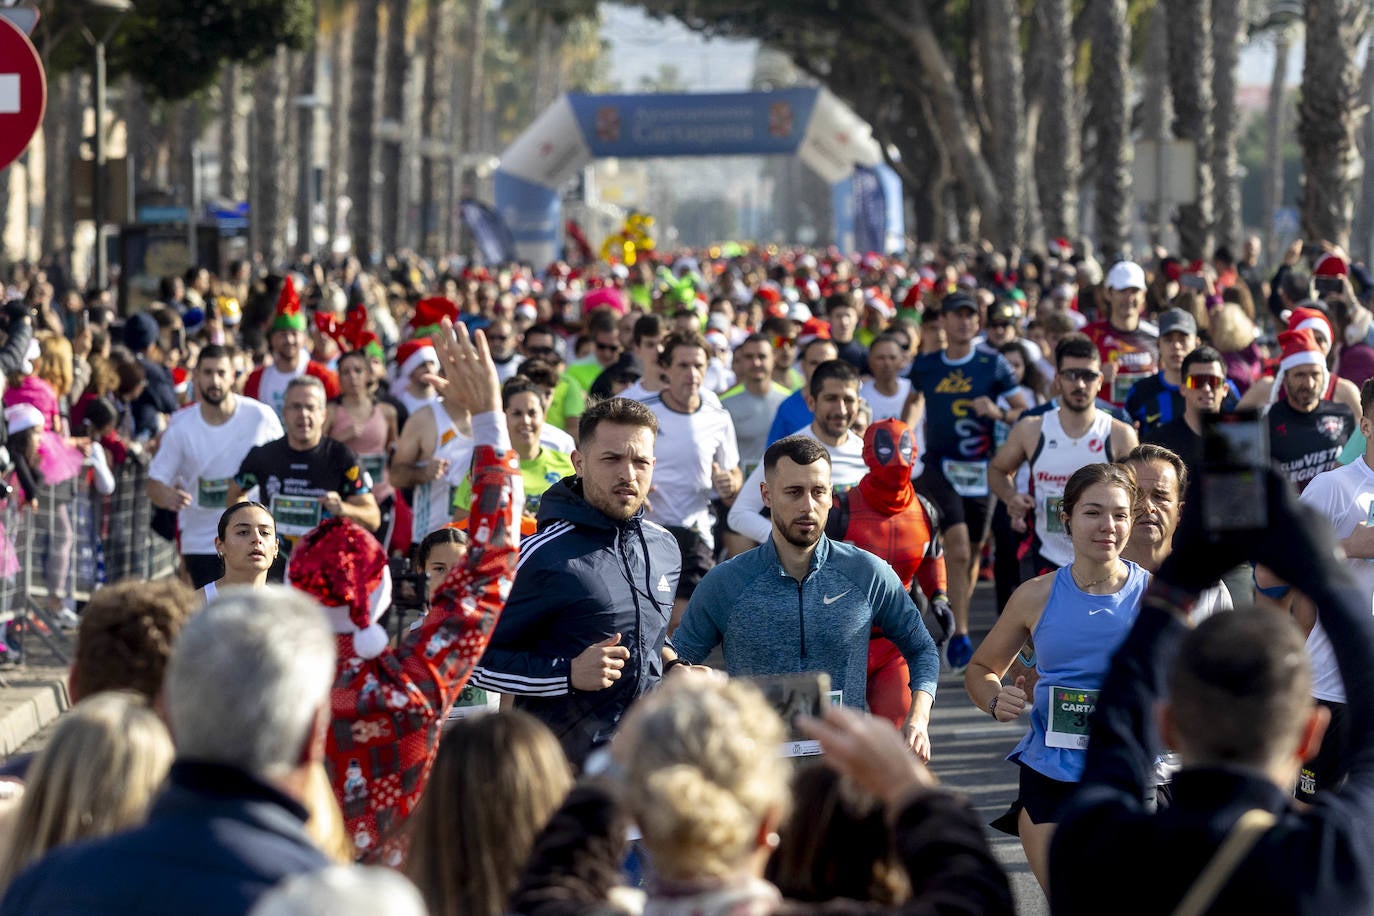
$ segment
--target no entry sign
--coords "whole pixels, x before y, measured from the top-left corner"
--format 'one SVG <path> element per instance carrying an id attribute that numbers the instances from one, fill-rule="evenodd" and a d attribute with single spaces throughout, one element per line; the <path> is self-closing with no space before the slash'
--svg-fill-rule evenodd
<path id="1" fill-rule="evenodd" d="M 28 37 L 12 22 L 0 17 L 0 170 L 6 168 L 24 152 L 42 121 L 47 95 L 46 78 L 39 55 Z"/>

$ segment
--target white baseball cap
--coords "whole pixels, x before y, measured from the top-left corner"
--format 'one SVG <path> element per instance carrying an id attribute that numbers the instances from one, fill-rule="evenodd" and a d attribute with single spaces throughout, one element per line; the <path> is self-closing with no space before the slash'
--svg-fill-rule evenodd
<path id="1" fill-rule="evenodd" d="M 1110 270 L 1106 278 L 1106 286 L 1112 290 L 1135 289 L 1145 290 L 1146 286 L 1144 271 L 1138 264 L 1130 261 L 1118 261 Z"/>

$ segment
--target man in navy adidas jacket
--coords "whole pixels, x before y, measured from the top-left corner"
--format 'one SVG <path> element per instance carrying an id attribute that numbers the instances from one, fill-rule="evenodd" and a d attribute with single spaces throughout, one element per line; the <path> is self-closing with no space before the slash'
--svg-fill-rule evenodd
<path id="1" fill-rule="evenodd" d="M 608 741 L 632 701 L 657 685 L 676 656 L 666 639 L 681 566 L 677 542 L 666 529 L 642 517 L 652 481 L 657 419 L 646 406 L 623 398 L 611 398 L 590 406 L 580 417 L 580 448 L 571 455 L 578 476 L 564 479 L 544 493 L 538 515 L 539 531 L 522 544 L 517 573 L 502 616 L 472 680 L 473 685 L 516 696 L 516 707 L 535 715 L 555 732 L 573 765 L 580 767 L 592 750 Z"/>

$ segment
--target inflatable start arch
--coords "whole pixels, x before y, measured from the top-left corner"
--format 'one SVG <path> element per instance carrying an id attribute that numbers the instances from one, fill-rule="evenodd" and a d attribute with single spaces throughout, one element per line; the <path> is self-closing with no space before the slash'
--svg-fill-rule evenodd
<path id="1" fill-rule="evenodd" d="M 887 165 L 868 125 L 825 88 L 799 88 L 776 91 L 720 94 L 566 95 L 541 114 L 502 155 L 495 177 L 496 208 L 511 231 L 522 259 L 545 265 L 557 256 L 562 228 L 559 189 L 595 158 L 614 157 L 629 158 L 779 154 L 796 155 L 833 187 L 836 238 L 843 250 L 900 250 L 904 228 L 901 182 Z"/>

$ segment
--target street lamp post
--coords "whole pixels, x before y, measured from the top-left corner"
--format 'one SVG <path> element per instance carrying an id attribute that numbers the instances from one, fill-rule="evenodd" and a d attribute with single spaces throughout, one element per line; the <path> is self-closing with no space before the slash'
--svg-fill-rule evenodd
<path id="1" fill-rule="evenodd" d="M 81 28 L 82 34 L 94 50 L 94 91 L 95 125 L 93 147 L 94 156 L 92 214 L 95 227 L 95 288 L 102 291 L 108 286 L 109 270 L 105 228 L 106 214 L 106 154 L 104 124 L 107 107 L 106 46 L 114 34 L 123 18 L 133 7 L 130 0 L 84 0 L 84 5 L 94 11 L 112 14 L 103 32 L 98 36 L 83 22 Z"/>

